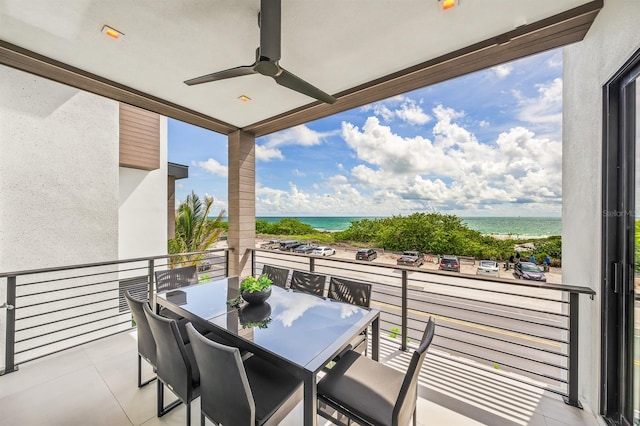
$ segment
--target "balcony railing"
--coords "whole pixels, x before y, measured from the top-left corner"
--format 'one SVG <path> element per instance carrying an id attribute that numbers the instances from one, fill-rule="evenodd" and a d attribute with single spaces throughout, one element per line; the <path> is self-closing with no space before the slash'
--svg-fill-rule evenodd
<path id="1" fill-rule="evenodd" d="M 259 274 L 264 264 L 308 271 L 372 283 L 372 306 L 381 310 L 381 332 L 397 338 L 401 349 L 406 350 L 408 340 L 418 340 L 429 316 L 436 317 L 438 328 L 432 347 L 448 353 L 467 363 L 480 363 L 495 368 L 496 372 L 561 395 L 569 405 L 578 406 L 578 346 L 579 296 L 583 294 L 592 296 L 596 293 L 589 288 L 518 280 L 496 279 L 453 273 L 423 270 L 378 263 L 372 263 L 257 249 L 252 251 L 252 272 Z"/>
<path id="2" fill-rule="evenodd" d="M 4 293 L 6 297 L 4 304 L 6 315 L 0 309 L 0 327 L 4 325 L 4 355 L 4 364 L 0 370 L 0 375 L 17 370 L 19 364 L 120 332 L 133 326 L 130 313 L 123 294 L 128 290 L 145 298 L 153 292 L 154 271 L 165 269 L 179 262 L 195 263 L 198 267 L 200 279 L 219 278 L 228 276 L 228 249 L 167 256 L 159 256 L 14 272 L 0 273 L 0 294 Z"/>
<path id="3" fill-rule="evenodd" d="M 372 306 L 381 311 L 381 333 L 396 339 L 400 348 L 406 351 L 408 342 L 418 340 L 429 316 L 435 317 L 438 325 L 437 334 L 432 346 L 468 364 L 478 363 L 491 366 L 496 373 L 560 394 L 571 405 L 578 406 L 578 338 L 579 300 L 580 294 L 595 295 L 591 288 L 490 278 L 373 263 L 256 249 L 251 251 L 251 270 L 258 275 L 265 264 L 308 271 L 372 283 Z M 179 260 L 174 256 L 151 257 L 0 274 L 0 290 L 6 289 L 6 316 L 0 318 L 5 327 L 3 374 L 17 370 L 19 364 L 128 329 L 133 326 L 123 295 L 127 289 L 144 297 L 153 293 L 154 271 L 166 268 Z M 202 280 L 228 277 L 228 250 L 220 249 L 199 253 L 199 273 Z"/>

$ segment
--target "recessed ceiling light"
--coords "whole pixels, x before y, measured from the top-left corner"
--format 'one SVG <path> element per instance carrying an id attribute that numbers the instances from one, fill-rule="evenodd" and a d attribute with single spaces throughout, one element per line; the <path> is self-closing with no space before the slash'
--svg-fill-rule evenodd
<path id="1" fill-rule="evenodd" d="M 251 98 L 249 98 L 249 97 L 245 95 L 242 95 L 238 97 L 239 100 L 243 102 L 247 102 L 251 100 Z"/>
<path id="2" fill-rule="evenodd" d="M 106 25 L 104 25 L 102 29 L 102 33 L 114 39 L 118 39 L 124 36 L 125 35 L 121 32 L 113 28 Z"/>
<path id="3" fill-rule="evenodd" d="M 441 9 L 443 10 L 447 10 L 452 8 L 456 6 L 458 2 L 457 0 L 439 0 L 441 4 Z"/>

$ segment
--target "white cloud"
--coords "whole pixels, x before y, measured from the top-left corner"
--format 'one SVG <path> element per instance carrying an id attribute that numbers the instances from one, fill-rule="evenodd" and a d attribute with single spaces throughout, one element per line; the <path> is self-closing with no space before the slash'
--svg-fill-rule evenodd
<path id="1" fill-rule="evenodd" d="M 303 177 L 307 175 L 303 172 L 297 169 L 293 169 L 292 174 L 297 177 Z"/>
<path id="2" fill-rule="evenodd" d="M 257 161 L 270 161 L 276 159 L 282 160 L 284 157 L 280 150 L 275 148 L 270 148 L 260 145 L 255 145 L 255 156 Z"/>
<path id="3" fill-rule="evenodd" d="M 403 137 L 396 134 L 387 126 L 382 125 L 376 117 L 369 117 L 361 130 L 350 123 L 343 123 L 343 138 L 363 163 L 352 168 L 348 177 L 349 184 L 362 193 L 376 195 L 389 199 L 398 207 L 420 205 L 424 208 L 448 211 L 457 210 L 463 211 L 489 209 L 494 205 L 537 204 L 559 206 L 561 199 L 561 142 L 537 136 L 531 131 L 522 127 L 516 127 L 499 135 L 498 139 L 490 143 L 480 143 L 472 132 L 455 122 L 466 115 L 462 112 L 439 105 L 431 111 L 438 121 L 433 128 L 433 140 L 421 136 Z"/>
<path id="4" fill-rule="evenodd" d="M 404 121 L 412 125 L 422 125 L 432 120 L 432 117 L 425 113 L 421 107 L 413 101 L 409 101 L 402 104 L 399 110 L 395 110 L 395 115 Z"/>
<path id="5" fill-rule="evenodd" d="M 506 78 L 513 70 L 513 66 L 509 64 L 502 64 L 491 68 L 491 71 L 500 79 Z"/>
<path id="6" fill-rule="evenodd" d="M 256 145 L 255 153 L 257 161 L 283 160 L 284 156 L 282 152 L 278 147 L 295 145 L 300 146 L 311 147 L 322 143 L 324 137 L 332 133 L 325 133 L 317 132 L 309 128 L 305 125 L 300 125 L 276 133 L 269 137 L 264 144 Z"/>
<path id="7" fill-rule="evenodd" d="M 374 115 L 382 118 L 386 122 L 390 122 L 397 118 L 411 125 L 423 125 L 431 121 L 432 117 L 424 112 L 419 102 L 401 95 L 379 102 L 362 109 L 365 111 L 373 111 Z"/>
<path id="8" fill-rule="evenodd" d="M 191 163 L 203 169 L 212 174 L 222 177 L 228 177 L 228 167 L 221 164 L 216 160 L 211 158 L 206 161 L 195 162 Z"/>
<path id="9" fill-rule="evenodd" d="M 478 124 L 480 127 L 485 128 L 490 126 L 490 122 L 483 120 L 481 120 Z"/>
<path id="10" fill-rule="evenodd" d="M 562 122 L 562 78 L 557 78 L 548 83 L 535 85 L 539 96 L 530 98 L 524 96 L 519 92 L 513 92 L 519 103 L 519 109 L 517 113 L 518 120 L 537 126 L 534 128 L 539 132 L 548 132 L 550 137 L 559 139 Z"/>
<path id="11" fill-rule="evenodd" d="M 318 145 L 322 142 L 323 134 L 310 129 L 305 125 L 300 125 L 276 133 L 269 137 L 268 141 L 266 142 L 265 146 L 272 148 L 277 146 L 290 145 L 311 146 Z"/>
<path id="12" fill-rule="evenodd" d="M 556 52 L 556 53 L 549 57 L 549 58 L 546 62 L 546 64 L 549 68 L 554 69 L 561 69 L 563 64 L 562 58 L 562 54 L 560 52 Z"/>

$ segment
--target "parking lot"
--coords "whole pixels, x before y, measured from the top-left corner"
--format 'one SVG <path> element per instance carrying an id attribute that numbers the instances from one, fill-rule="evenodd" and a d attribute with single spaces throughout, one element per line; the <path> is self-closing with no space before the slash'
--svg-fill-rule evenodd
<path id="1" fill-rule="evenodd" d="M 355 259 L 356 247 L 347 247 L 339 245 L 332 246 L 336 251 L 335 257 L 346 259 Z M 378 256 L 372 263 L 382 263 L 395 265 L 400 254 L 388 252 L 378 251 Z M 470 260 L 461 259 L 460 264 L 461 274 L 466 274 L 475 275 L 478 264 L 478 260 L 474 262 Z M 544 272 L 548 283 L 562 283 L 562 279 L 561 268 L 552 267 L 549 272 Z M 437 256 L 433 256 L 425 255 L 425 263 L 419 268 L 423 270 L 438 270 L 438 260 Z M 511 268 L 509 271 L 504 270 L 504 261 L 499 261 L 500 270 L 499 273 L 501 278 L 517 280 L 516 279 Z M 259 246 L 267 240 L 256 240 L 256 247 L 261 247 Z"/>

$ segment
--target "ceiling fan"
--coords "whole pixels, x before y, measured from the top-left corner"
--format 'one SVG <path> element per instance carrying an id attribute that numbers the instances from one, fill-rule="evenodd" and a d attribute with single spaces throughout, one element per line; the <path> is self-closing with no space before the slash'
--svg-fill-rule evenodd
<path id="1" fill-rule="evenodd" d="M 187 80 L 184 83 L 190 86 L 224 79 L 254 74 L 261 74 L 272 78 L 280 85 L 324 102 L 331 104 L 335 103 L 335 98 L 286 70 L 278 64 L 281 57 L 281 0 L 261 0 L 261 9 L 259 14 L 260 44 L 256 51 L 256 61 L 251 65 L 241 66 L 213 73 Z"/>

